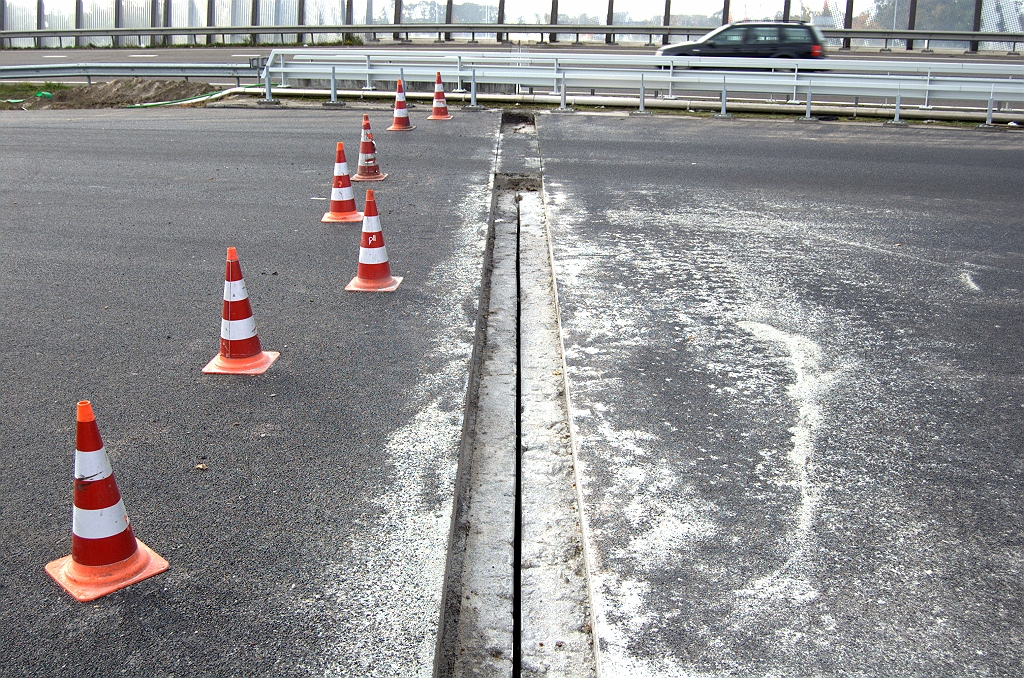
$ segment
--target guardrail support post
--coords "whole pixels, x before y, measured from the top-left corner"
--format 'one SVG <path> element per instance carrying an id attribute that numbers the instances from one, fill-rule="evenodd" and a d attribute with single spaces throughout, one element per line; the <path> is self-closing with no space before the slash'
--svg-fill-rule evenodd
<path id="1" fill-rule="evenodd" d="M 372 83 L 371 76 L 371 58 L 369 54 L 365 55 L 366 63 L 366 84 L 362 89 L 365 91 L 371 91 L 376 90 Z"/>
<path id="2" fill-rule="evenodd" d="M 805 116 L 796 120 L 799 122 L 816 122 L 817 118 L 812 116 L 812 80 L 808 78 L 807 89 L 807 94 Z"/>
<path id="3" fill-rule="evenodd" d="M 924 109 L 929 109 L 932 107 L 929 105 L 930 89 L 930 84 L 931 76 L 930 71 L 927 74 L 925 92 L 924 104 L 919 108 Z"/>
<path id="4" fill-rule="evenodd" d="M 323 106 L 327 108 L 340 108 L 345 106 L 345 102 L 339 102 L 337 98 L 337 89 L 336 66 L 331 66 L 331 97 L 329 102 L 324 102 Z"/>
<path id="5" fill-rule="evenodd" d="M 462 75 L 462 57 L 460 54 L 457 58 L 457 69 L 458 73 L 457 78 L 457 87 L 453 91 L 453 93 L 465 93 L 465 90 L 463 86 Z"/>
<path id="6" fill-rule="evenodd" d="M 265 90 L 265 98 L 257 101 L 257 105 L 278 105 L 282 102 L 278 99 L 272 99 L 271 82 L 272 79 L 270 69 L 271 67 L 269 61 L 264 70 Z"/>
<path id="7" fill-rule="evenodd" d="M 566 75 L 564 71 L 561 74 L 561 91 L 560 104 L 559 108 L 552 111 L 555 113 L 573 113 L 574 109 L 567 107 L 567 100 Z"/>
<path id="8" fill-rule="evenodd" d="M 483 107 L 477 104 L 477 88 L 475 68 L 473 68 L 471 72 L 471 101 L 469 106 L 465 106 L 462 110 L 471 111 L 478 111 L 483 110 Z"/>
<path id="9" fill-rule="evenodd" d="M 630 111 L 629 115 L 638 115 L 643 116 L 652 114 L 646 110 L 645 103 L 646 94 L 645 81 L 645 74 L 641 71 L 640 78 L 640 103 L 638 111 Z"/>
<path id="10" fill-rule="evenodd" d="M 714 114 L 711 116 L 714 118 L 726 119 L 734 117 L 731 114 L 727 113 L 727 85 L 726 76 L 723 76 L 723 81 L 721 95 L 721 108 L 720 113 Z"/>
<path id="11" fill-rule="evenodd" d="M 895 115 L 893 120 L 884 122 L 883 124 L 888 125 L 907 126 L 907 122 L 901 120 L 901 102 L 902 98 L 901 87 L 898 83 L 897 89 L 897 93 L 895 101 Z"/>
<path id="12" fill-rule="evenodd" d="M 664 98 L 667 100 L 673 100 L 677 98 L 673 93 L 674 69 L 674 61 L 670 63 L 670 68 L 668 90 L 668 94 Z"/>
<path id="13" fill-rule="evenodd" d="M 983 125 L 979 125 L 979 127 L 986 128 L 993 126 L 994 93 L 994 84 L 990 91 L 990 96 L 987 107 L 986 121 Z"/>

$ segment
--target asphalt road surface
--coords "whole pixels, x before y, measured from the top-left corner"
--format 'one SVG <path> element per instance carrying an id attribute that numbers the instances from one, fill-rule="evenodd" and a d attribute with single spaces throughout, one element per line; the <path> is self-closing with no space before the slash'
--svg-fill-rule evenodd
<path id="1" fill-rule="evenodd" d="M 603 676 L 1019 675 L 1024 665 L 1024 435 L 1024 192 L 1024 147 L 1020 138 L 970 130 L 888 129 L 877 126 L 579 116 L 541 116 L 538 124 L 576 432 L 580 448 Z"/>
<path id="2" fill-rule="evenodd" d="M 454 477 L 487 219 L 498 115 L 461 113 L 448 123 L 428 123 L 420 105 L 410 134 L 384 133 L 390 113 L 371 113 L 386 181 L 375 185 L 392 269 L 406 280 L 391 296 L 343 293 L 357 266 L 358 226 L 323 224 L 336 140 L 345 141 L 354 168 L 361 112 L 309 110 L 8 111 L 0 113 L 0 312 L 0 439 L 5 467 L 0 523 L 9 545 L 0 556 L 0 660 L 11 675 L 240 675 L 425 676 L 431 674 Z M 603 676 L 781 675 L 1015 675 L 1024 661 L 1021 536 L 1024 525 L 1024 295 L 1024 149 L 1019 133 L 862 124 L 607 115 L 539 115 L 537 127 L 582 478 Z M 170 561 L 170 571 L 90 604 L 74 603 L 42 570 L 47 561 L 68 554 L 75 400 L 91 399 L 136 535 Z M 264 347 L 283 354 L 264 376 L 252 378 L 205 376 L 199 371 L 217 350 L 225 246 L 237 246 Z"/>
<path id="3" fill-rule="evenodd" d="M 375 189 L 392 270 L 405 280 L 393 294 L 361 294 L 342 291 L 357 270 L 360 224 L 321 224 L 330 192 L 336 141 L 346 141 L 350 169 L 356 169 L 361 112 L 196 110 L 165 111 L 78 111 L 0 114 L 1 215 L 0 437 L 5 467 L 0 523 L 8 545 L 0 556 L 0 674 L 25 676 L 234 675 L 430 676 L 432 667 L 466 379 L 471 353 L 498 114 L 463 115 L 449 123 L 428 123 L 421 108 L 412 111 L 418 130 L 402 135 L 385 132 L 391 112 L 371 113 L 385 182 L 355 185 L 360 209 L 367 186 Z M 170 562 L 170 571 L 90 604 L 76 603 L 49 579 L 42 566 L 69 553 L 75 401 L 90 398 L 136 535 Z M 199 371 L 218 351 L 225 247 L 237 246 L 263 347 L 282 352 L 279 360 L 260 377 L 205 376 Z"/>

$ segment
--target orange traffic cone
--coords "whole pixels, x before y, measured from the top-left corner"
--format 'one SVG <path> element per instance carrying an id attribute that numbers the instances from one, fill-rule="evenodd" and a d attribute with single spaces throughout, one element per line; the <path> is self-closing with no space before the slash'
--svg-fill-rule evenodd
<path id="1" fill-rule="evenodd" d="M 416 128 L 410 124 L 408 113 L 406 106 L 406 99 L 402 79 L 397 80 L 395 105 L 394 109 L 393 124 L 385 131 L 408 131 Z"/>
<path id="2" fill-rule="evenodd" d="M 381 172 L 375 156 L 376 148 L 371 131 L 368 113 L 363 115 L 362 131 L 356 175 L 352 176 L 352 181 L 381 181 L 388 175 Z"/>
<path id="3" fill-rule="evenodd" d="M 263 351 L 256 330 L 253 315 L 235 247 L 228 247 L 225 280 L 221 330 L 220 353 L 203 368 L 202 372 L 209 374 L 262 374 L 279 356 L 279 352 Z"/>
<path id="4" fill-rule="evenodd" d="M 104 447 L 90 402 L 82 401 L 77 404 L 77 421 L 73 505 L 72 550 L 70 555 L 50 562 L 45 567 L 48 574 L 73 597 L 82 602 L 94 600 L 169 569 L 168 563 L 134 536 Z"/>
<path id="5" fill-rule="evenodd" d="M 436 77 L 432 113 L 427 119 L 430 120 L 448 120 L 453 118 L 449 113 L 447 106 L 440 72 L 437 72 Z"/>
<path id="6" fill-rule="evenodd" d="M 357 276 L 345 287 L 345 291 L 365 291 L 388 292 L 396 290 L 403 278 L 391 276 L 387 252 L 382 233 L 373 190 L 368 190 L 366 196 Z"/>
<path id="7" fill-rule="evenodd" d="M 338 142 L 336 149 L 336 159 L 334 169 L 334 177 L 329 212 L 323 216 L 322 222 L 354 222 L 361 221 L 363 215 L 357 211 L 348 171 L 343 142 Z"/>

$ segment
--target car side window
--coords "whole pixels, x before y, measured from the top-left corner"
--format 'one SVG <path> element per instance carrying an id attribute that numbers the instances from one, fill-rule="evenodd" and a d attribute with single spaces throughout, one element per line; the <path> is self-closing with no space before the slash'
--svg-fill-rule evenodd
<path id="1" fill-rule="evenodd" d="M 810 31 L 802 27 L 783 27 L 782 29 L 785 42 L 790 43 L 812 43 L 813 41 L 811 37 Z"/>
<path id="2" fill-rule="evenodd" d="M 773 26 L 756 26 L 751 28 L 749 39 L 749 43 L 754 44 L 762 45 L 769 44 L 776 44 L 780 41 L 777 27 Z"/>
<path id="3" fill-rule="evenodd" d="M 734 27 L 721 32 L 714 39 L 715 44 L 724 44 L 737 45 L 742 43 L 744 39 L 745 27 Z"/>

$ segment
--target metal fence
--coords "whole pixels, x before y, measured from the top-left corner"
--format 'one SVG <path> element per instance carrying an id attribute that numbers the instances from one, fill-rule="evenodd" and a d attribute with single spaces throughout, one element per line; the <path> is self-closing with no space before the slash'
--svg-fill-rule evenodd
<path id="1" fill-rule="evenodd" d="M 260 90 L 271 103 L 275 93 L 308 94 L 338 87 L 359 92 L 361 96 L 388 95 L 396 79 L 424 85 L 418 88 L 427 96 L 439 71 L 453 93 L 470 92 L 475 105 L 478 87 L 486 87 L 501 98 L 537 102 L 561 100 L 561 105 L 616 105 L 644 109 L 645 105 L 671 106 L 681 97 L 704 99 L 720 97 L 723 115 L 728 100 L 763 105 L 806 105 L 806 117 L 811 117 L 812 100 L 818 105 L 888 106 L 897 119 L 912 103 L 921 112 L 949 114 L 987 108 L 987 122 L 992 123 L 994 112 L 1006 120 L 1024 120 L 1024 64 L 1001 63 L 852 60 L 787 60 L 783 71 L 773 59 L 658 57 L 649 55 L 512 52 L 480 52 L 437 50 L 274 49 L 268 58 L 251 58 L 249 64 L 55 64 L 0 67 L 0 79 L 60 79 L 64 77 L 118 77 L 126 75 L 157 77 L 223 77 L 263 79 Z"/>
<path id="2" fill-rule="evenodd" d="M 419 0 L 409 3 L 398 0 L 124 0 L 0 0 L 0 48 L 180 44 L 201 42 L 256 43 L 334 42 L 356 34 L 365 41 L 390 34 L 394 40 L 433 33 L 440 24 L 441 39 L 451 39 L 453 35 L 503 40 L 514 34 L 537 40 L 630 41 L 667 42 L 670 36 L 698 35 L 712 27 L 738 19 L 805 19 L 819 25 L 837 45 L 873 44 L 924 49 L 936 46 L 917 28 L 917 0 L 910 0 L 905 20 L 893 15 L 890 31 L 869 16 L 868 29 L 854 29 L 855 0 L 846 0 L 845 13 L 837 0 L 805 5 L 803 0 L 763 0 L 761 4 L 723 0 L 720 11 L 681 13 L 679 0 L 673 13 L 672 0 L 632 0 L 629 7 L 615 9 L 615 0 L 600 4 L 563 1 L 559 12 L 559 0 L 507 0 L 480 0 L 479 4 L 457 0 Z M 929 31 L 944 34 L 942 45 L 1014 51 L 1023 29 L 1020 0 L 974 0 L 973 27 L 956 25 L 957 31 Z M 137 29 L 118 34 L 87 34 L 87 30 Z M 182 30 L 160 34 L 142 32 L 147 28 L 173 28 Z M 993 37 L 979 40 L 971 35 L 983 33 Z M 209 29 L 236 28 L 214 34 Z"/>
<path id="3" fill-rule="evenodd" d="M 853 60 L 825 63 L 814 59 L 788 61 L 783 71 L 775 59 L 752 59 L 558 53 L 485 53 L 395 50 L 342 51 L 274 49 L 262 71 L 266 101 L 272 102 L 272 84 L 275 79 L 281 86 L 331 83 L 333 100 L 337 80 L 362 82 L 362 91 L 374 90 L 377 83 L 389 83 L 399 79 L 431 85 L 437 73 L 462 92 L 468 84 L 475 104 L 478 85 L 504 86 L 519 94 L 536 90 L 559 97 L 564 110 L 570 90 L 576 90 L 575 100 L 586 93 L 633 97 L 636 92 L 641 112 L 650 93 L 669 101 L 681 94 L 705 96 L 721 93 L 721 114 L 725 115 L 728 97 L 766 96 L 769 101 L 806 104 L 806 117 L 811 118 L 812 98 L 822 96 L 856 101 L 862 98 L 895 103 L 894 117 L 899 122 L 901 106 L 914 100 L 922 110 L 944 105 L 953 108 L 987 106 L 987 122 L 991 124 L 995 108 L 1018 115 L 1024 103 L 1024 64 L 1010 64 Z"/>

